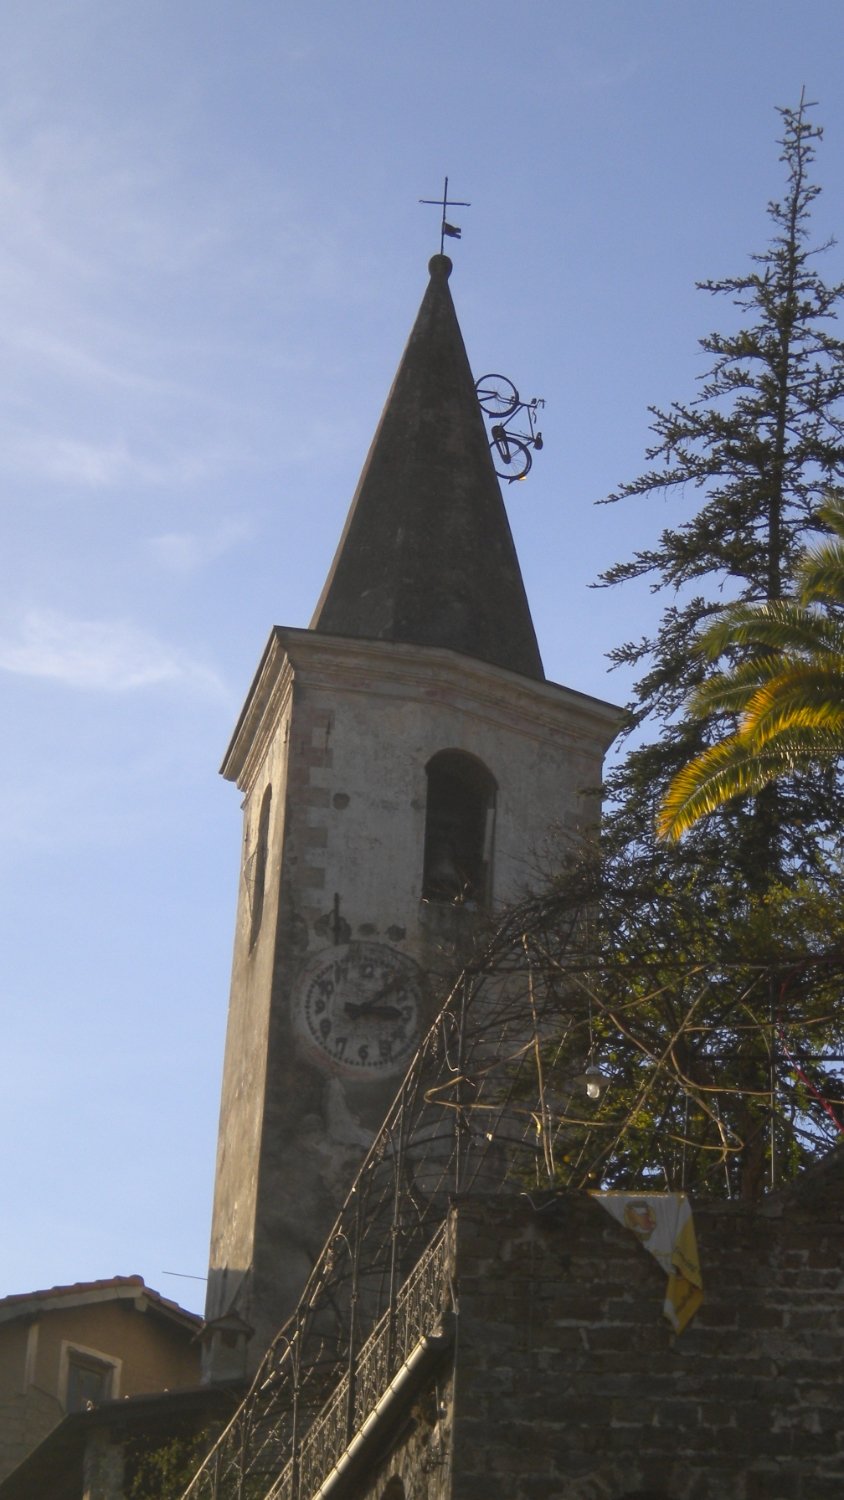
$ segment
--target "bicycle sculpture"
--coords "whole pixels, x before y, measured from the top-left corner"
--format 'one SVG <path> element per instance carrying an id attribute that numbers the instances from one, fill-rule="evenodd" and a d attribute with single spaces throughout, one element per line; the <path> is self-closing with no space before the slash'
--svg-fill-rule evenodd
<path id="1" fill-rule="evenodd" d="M 514 384 L 508 379 L 498 374 L 487 374 L 476 382 L 476 391 L 481 408 L 486 414 L 497 419 L 492 423 L 490 443 L 496 474 L 511 483 L 526 477 L 532 465 L 531 449 L 538 451 L 543 447 L 542 433 L 536 427 L 539 409 L 545 406 L 544 399 L 534 398 L 528 402 L 522 401 Z M 510 425 L 520 412 L 526 412 L 528 431 L 517 431 Z"/>

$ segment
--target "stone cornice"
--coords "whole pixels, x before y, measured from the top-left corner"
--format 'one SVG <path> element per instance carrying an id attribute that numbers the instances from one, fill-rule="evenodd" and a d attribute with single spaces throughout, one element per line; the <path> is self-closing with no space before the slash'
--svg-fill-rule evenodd
<path id="1" fill-rule="evenodd" d="M 220 772 L 245 791 L 251 787 L 276 727 L 288 703 L 295 678 L 345 694 L 401 698 L 422 703 L 448 701 L 476 716 L 534 739 L 554 738 L 575 747 L 587 744 L 606 751 L 622 724 L 622 711 L 615 705 L 554 683 L 534 680 L 445 648 L 335 636 L 289 627 L 274 627 Z"/>
<path id="2" fill-rule="evenodd" d="M 220 769 L 224 777 L 235 782 L 242 791 L 250 790 L 278 725 L 288 705 L 293 686 L 293 667 L 276 627 L 272 632 Z"/>

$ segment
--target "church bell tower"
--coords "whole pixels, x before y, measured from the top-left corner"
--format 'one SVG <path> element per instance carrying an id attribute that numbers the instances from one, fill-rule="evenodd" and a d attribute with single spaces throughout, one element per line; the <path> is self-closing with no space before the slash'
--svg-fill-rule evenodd
<path id="1" fill-rule="evenodd" d="M 221 769 L 243 792 L 244 830 L 220 1122 L 206 1317 L 206 1366 L 211 1380 L 251 1371 L 295 1304 L 359 1164 L 436 1009 L 443 986 L 489 915 L 540 881 L 554 838 L 570 842 L 594 823 L 594 800 L 583 794 L 600 783 L 602 757 L 619 724 L 612 706 L 545 680 L 520 571 L 450 291 L 451 261 L 439 254 L 430 262 L 430 280 L 362 473 L 332 567 L 309 629 L 274 627 Z"/>

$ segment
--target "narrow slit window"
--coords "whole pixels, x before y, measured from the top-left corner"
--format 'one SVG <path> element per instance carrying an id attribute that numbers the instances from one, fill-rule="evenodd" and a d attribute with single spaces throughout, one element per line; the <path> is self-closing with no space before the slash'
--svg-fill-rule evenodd
<path id="1" fill-rule="evenodd" d="M 422 895 L 424 899 L 437 902 L 485 904 L 491 895 L 491 872 L 496 790 L 495 780 L 485 766 L 473 756 L 460 751 L 443 751 L 434 756 L 427 766 L 428 782 Z"/>
<path id="2" fill-rule="evenodd" d="M 272 789 L 268 784 L 263 795 L 260 810 L 253 870 L 250 933 L 250 951 L 254 946 L 260 929 L 263 911 L 267 860 Z"/>

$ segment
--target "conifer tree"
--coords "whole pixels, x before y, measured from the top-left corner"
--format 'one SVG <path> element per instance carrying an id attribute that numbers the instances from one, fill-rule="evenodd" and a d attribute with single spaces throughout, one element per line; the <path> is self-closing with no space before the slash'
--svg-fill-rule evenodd
<path id="1" fill-rule="evenodd" d="M 695 398 L 651 411 L 653 439 L 645 472 L 609 497 L 609 503 L 659 495 L 685 502 L 700 498 L 698 510 L 601 578 L 606 587 L 641 578 L 669 600 L 652 637 L 626 643 L 611 654 L 614 662 L 639 669 L 627 726 L 633 745 L 608 781 L 603 908 L 626 901 L 631 929 L 605 935 L 607 958 L 626 981 L 631 944 L 646 947 L 665 970 L 656 989 L 631 981 L 629 1003 L 642 1002 L 658 1055 L 660 1037 L 668 1056 L 691 957 L 696 953 L 708 976 L 685 1073 L 718 1089 L 718 1123 L 732 1140 L 729 1190 L 753 1197 L 801 1165 L 808 1104 L 795 1101 L 783 1115 L 783 1090 L 796 1054 L 826 1071 L 818 1092 L 823 1114 L 842 1090 L 836 1059 L 842 1052 L 842 1023 L 814 978 L 795 991 L 791 975 L 817 973 L 844 951 L 844 876 L 833 850 L 844 822 L 844 802 L 839 763 L 810 778 L 785 779 L 725 802 L 675 844 L 657 840 L 657 812 L 675 773 L 737 728 L 737 718 L 722 702 L 702 717 L 688 706 L 710 675 L 734 672 L 758 648 L 725 631 L 721 657 L 714 660 L 701 645 L 724 606 L 758 606 L 792 596 L 797 565 L 807 543 L 824 531 L 823 504 L 844 493 L 844 344 L 834 328 L 844 286 L 823 281 L 812 236 L 811 213 L 820 190 L 810 175 L 821 130 L 808 118 L 811 107 L 802 96 L 796 109 L 780 109 L 784 195 L 768 205 L 772 236 L 744 274 L 701 283 L 701 289 L 738 307 L 739 330 L 710 334 L 699 342 L 710 363 Z M 655 1132 L 692 1148 L 684 1110 L 671 1104 Z M 636 1072 L 638 1049 L 620 1045 L 612 1068 L 622 1092 Z M 631 1181 L 650 1167 L 648 1150 L 633 1151 L 627 1166 Z M 743 965 L 755 977 L 749 987 L 737 983 Z"/>
<path id="2" fill-rule="evenodd" d="M 711 295 L 728 297 L 740 310 L 743 325 L 738 332 L 713 333 L 699 341 L 711 364 L 695 399 L 651 411 L 653 440 L 645 473 L 620 487 L 604 504 L 661 494 L 688 498 L 697 489 L 702 502 L 695 516 L 663 531 L 656 545 L 611 568 L 599 581 L 607 587 L 642 578 L 672 596 L 653 637 L 624 643 L 612 655 L 613 662 L 641 669 L 630 706 L 628 731 L 645 741 L 631 749 L 609 781 L 608 835 L 614 848 L 635 848 L 653 860 L 665 862 L 672 879 L 690 863 L 720 883 L 762 886 L 786 871 L 810 869 L 831 828 L 841 826 L 843 807 L 835 774 L 806 785 L 770 787 L 754 799 L 739 799 L 699 825 L 678 849 L 658 848 L 653 834 L 656 811 L 672 775 L 731 727 L 688 714 L 685 704 L 707 673 L 735 663 L 736 655 L 714 664 L 695 648 L 698 638 L 725 603 L 755 603 L 787 597 L 800 550 L 819 528 L 822 503 L 844 481 L 844 344 L 834 331 L 844 286 L 822 280 L 816 257 L 830 246 L 811 243 L 811 209 L 820 191 L 809 175 L 822 130 L 809 119 L 810 104 L 802 96 L 797 109 L 782 108 L 781 155 L 786 177 L 784 195 L 767 206 L 774 232 L 744 274 L 698 284 Z"/>

